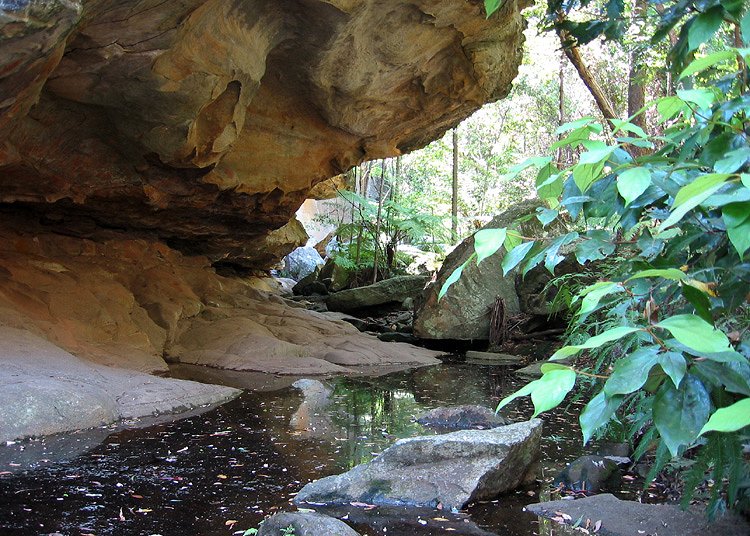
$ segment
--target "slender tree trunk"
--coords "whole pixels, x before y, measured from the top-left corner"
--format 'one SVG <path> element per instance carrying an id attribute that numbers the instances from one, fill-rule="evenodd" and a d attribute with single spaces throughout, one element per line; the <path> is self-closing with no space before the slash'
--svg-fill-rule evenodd
<path id="1" fill-rule="evenodd" d="M 558 127 L 562 126 L 565 122 L 565 110 L 564 103 L 565 91 L 564 86 L 565 78 L 564 74 L 565 60 L 565 53 L 561 51 L 558 76 L 559 78 L 558 107 Z M 563 165 L 564 147 L 559 147 L 557 151 L 556 159 L 561 169 Z M 562 138 L 562 134 L 559 134 L 558 139 Z"/>
<path id="2" fill-rule="evenodd" d="M 451 240 L 454 245 L 457 242 L 458 238 L 458 158 L 458 136 L 457 127 L 452 130 L 453 154 L 452 185 L 451 214 Z"/>
<path id="3" fill-rule="evenodd" d="M 374 249 L 373 272 L 373 276 L 372 283 L 377 282 L 378 268 L 378 262 L 379 240 L 382 214 L 383 198 L 383 188 L 385 180 L 385 160 L 381 160 L 381 175 L 378 187 L 378 204 L 374 237 Z"/>
<path id="4" fill-rule="evenodd" d="M 641 55 L 638 46 L 634 46 L 630 52 L 629 57 L 628 96 L 628 117 L 631 118 L 631 122 L 645 130 L 646 126 L 645 115 L 641 114 L 636 117 L 634 115 L 645 106 L 645 70 L 641 63 Z M 635 0 L 631 19 L 631 23 L 635 23 L 641 20 L 645 20 L 648 4 L 648 0 Z"/>

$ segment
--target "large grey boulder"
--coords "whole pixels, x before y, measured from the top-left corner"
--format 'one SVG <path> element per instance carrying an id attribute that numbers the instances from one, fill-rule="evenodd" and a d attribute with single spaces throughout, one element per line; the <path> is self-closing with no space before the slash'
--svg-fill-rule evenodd
<path id="1" fill-rule="evenodd" d="M 283 536 L 290 534 L 297 536 L 359 536 L 359 534 L 343 522 L 337 519 L 315 512 L 281 512 L 270 517 L 261 524 L 257 536 Z M 289 532 L 289 527 L 293 527 L 293 532 Z"/>
<path id="2" fill-rule="evenodd" d="M 428 280 L 427 276 L 399 276 L 380 281 L 372 285 L 345 290 L 331 294 L 327 300 L 328 310 L 342 312 L 351 312 L 377 306 L 392 304 L 401 304 L 408 298 L 414 298 L 422 292 Z"/>
<path id="3" fill-rule="evenodd" d="M 324 478 L 306 485 L 294 499 L 295 503 L 339 504 L 351 502 L 363 502 L 371 504 L 428 507 L 461 508 L 473 501 L 490 499 L 527 481 L 530 468 L 538 456 L 543 422 L 535 419 L 489 430 L 466 430 L 435 436 L 423 436 L 399 440 L 371 462 L 360 465 L 345 473 Z"/>
<path id="4" fill-rule="evenodd" d="M 316 270 L 320 266 L 324 265 L 324 260 L 315 248 L 306 246 L 296 248 L 284 258 L 284 275 L 297 281 L 299 281 Z"/>
<path id="5" fill-rule="evenodd" d="M 516 274 L 512 272 L 504 278 L 501 266 L 504 256 L 504 248 L 477 265 L 474 259 L 466 265 L 459 280 L 453 284 L 442 299 L 438 301 L 438 293 L 447 279 L 458 267 L 466 262 L 474 252 L 474 236 L 472 235 L 455 248 L 446 258 L 434 282 L 425 289 L 415 313 L 414 333 L 424 339 L 484 340 L 489 338 L 491 312 L 497 297 L 503 298 L 506 315 L 515 315 L 523 311 L 533 314 L 546 314 L 546 300 L 538 296 L 551 276 L 542 266 L 517 285 Z M 525 201 L 494 217 L 483 229 L 514 227 L 524 236 L 541 237 L 548 233 L 560 233 L 560 229 L 544 230 L 534 214 L 539 201 Z"/>
<path id="6" fill-rule="evenodd" d="M 527 505 L 526 509 L 532 513 L 565 524 L 571 525 L 577 523 L 582 527 L 589 527 L 592 533 L 597 526 L 596 534 L 602 536 L 703 536 L 710 535 L 735 536 L 745 536 L 750 533 L 750 524 L 738 516 L 727 514 L 710 523 L 701 507 L 685 511 L 676 505 L 667 505 L 645 504 L 633 501 L 623 501 L 610 494 L 602 494 L 575 500 L 560 500 Z"/>

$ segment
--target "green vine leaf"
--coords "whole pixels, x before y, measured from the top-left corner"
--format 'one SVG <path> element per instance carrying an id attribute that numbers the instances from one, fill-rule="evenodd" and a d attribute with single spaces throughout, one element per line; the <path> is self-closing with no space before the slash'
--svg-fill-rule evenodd
<path id="1" fill-rule="evenodd" d="M 482 229 L 475 233 L 474 238 L 474 247 L 477 258 L 476 264 L 479 265 L 483 260 L 497 252 L 503 245 L 505 241 L 507 233 L 507 228 L 499 229 Z"/>
<path id="2" fill-rule="evenodd" d="M 698 316 L 690 314 L 685 314 L 667 317 L 655 326 L 669 331 L 677 341 L 697 352 L 709 354 L 733 351 L 729 341 L 725 334 Z"/>
<path id="3" fill-rule="evenodd" d="M 629 394 L 639 389 L 645 384 L 651 370 L 656 365 L 658 361 L 657 355 L 659 350 L 659 346 L 649 346 L 641 348 L 630 354 L 618 360 L 612 374 L 606 382 L 603 390 L 606 395 L 611 396 Z"/>
<path id="4" fill-rule="evenodd" d="M 750 398 L 745 398 L 727 407 L 721 408 L 715 411 L 707 422 L 700 431 L 700 435 L 713 431 L 726 433 L 737 431 L 749 425 L 750 425 Z"/>
<path id="5" fill-rule="evenodd" d="M 543 412 L 556 407 L 573 387 L 575 383 L 576 375 L 575 371 L 569 368 L 556 368 L 558 369 L 549 370 L 540 378 L 531 382 L 514 393 L 501 400 L 497 408 L 498 411 L 517 398 L 524 396 L 530 395 L 535 409 L 532 418 Z"/>
<path id="6" fill-rule="evenodd" d="M 596 336 L 590 338 L 584 343 L 580 345 L 564 346 L 554 353 L 549 360 L 557 360 L 574 355 L 585 349 L 592 349 L 600 347 L 606 343 L 615 341 L 642 329 L 635 327 L 625 327 L 624 326 L 610 329 Z"/>
<path id="7" fill-rule="evenodd" d="M 609 397 L 602 391 L 595 396 L 586 406 L 579 416 L 579 421 L 582 431 L 584 445 L 586 445 L 596 431 L 603 426 L 610 420 L 624 400 L 624 396 L 619 396 Z"/>
<path id="8" fill-rule="evenodd" d="M 677 455 L 680 448 L 693 442 L 698 436 L 709 416 L 711 403 L 709 395 L 702 382 L 692 375 L 686 375 L 681 389 L 676 389 L 671 382 L 665 382 L 657 393 L 654 402 L 653 412 L 654 422 L 662 438 L 673 457 Z"/>

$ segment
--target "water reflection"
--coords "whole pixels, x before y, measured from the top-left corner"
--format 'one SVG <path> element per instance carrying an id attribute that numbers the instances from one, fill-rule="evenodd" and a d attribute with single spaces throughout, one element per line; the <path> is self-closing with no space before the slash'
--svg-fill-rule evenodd
<path id="1" fill-rule="evenodd" d="M 446 405 L 479 404 L 494 408 L 500 398 L 521 385 L 506 366 L 447 364 L 374 377 L 331 378 L 290 386 L 295 378 L 262 377 L 243 378 L 241 373 L 230 374 L 233 385 L 259 383 L 267 390 L 248 391 L 232 402 L 202 415 L 145 429 L 121 431 L 111 435 L 101 445 L 71 461 L 8 475 L 0 463 L 0 534 L 59 533 L 67 534 L 180 534 L 224 535 L 256 525 L 271 511 L 289 507 L 288 500 L 308 481 L 347 470 L 374 457 L 398 438 L 434 433 L 414 422 L 414 417 L 425 410 Z M 539 530 L 535 517 L 522 512 L 523 505 L 536 499 L 522 491 L 469 509 L 473 522 L 446 518 L 439 523 L 458 523 L 465 531 L 457 534 L 497 534 L 507 536 L 530 536 Z M 547 476 L 581 454 L 579 434 L 574 418 L 561 410 L 546 417 L 542 463 Z M 442 519 L 442 513 L 420 518 L 417 513 L 356 512 L 349 517 L 360 519 L 357 529 L 363 534 L 387 534 L 412 536 L 434 534 L 434 519 Z M 531 409 L 526 401 L 518 401 L 503 413 L 513 421 L 528 418 Z M 207 370 L 213 383 L 222 378 L 216 371 Z M 191 379 L 198 379 L 199 370 L 190 369 Z"/>

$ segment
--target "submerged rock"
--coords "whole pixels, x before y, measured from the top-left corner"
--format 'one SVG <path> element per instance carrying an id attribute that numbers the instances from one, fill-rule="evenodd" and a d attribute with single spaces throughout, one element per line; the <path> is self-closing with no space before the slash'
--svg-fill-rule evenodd
<path id="1" fill-rule="evenodd" d="M 745 536 L 750 533 L 750 523 L 734 514 L 727 514 L 719 518 L 714 522 L 709 522 L 704 509 L 699 507 L 686 511 L 675 505 L 645 504 L 633 501 L 623 501 L 610 494 L 602 494 L 575 500 L 560 500 L 527 505 L 526 509 L 536 515 L 571 525 L 577 523 L 583 527 L 599 527 L 596 533 L 603 536 L 699 536 L 712 535 L 733 536 Z"/>
<path id="2" fill-rule="evenodd" d="M 258 536 L 283 536 L 287 534 L 295 536 L 359 536 L 359 534 L 343 522 L 337 519 L 315 512 L 280 512 L 263 521 L 258 531 Z M 289 531 L 290 526 L 293 530 Z"/>
<path id="3" fill-rule="evenodd" d="M 372 461 L 358 466 L 345 473 L 324 478 L 306 485 L 294 499 L 295 503 L 325 503 L 340 504 L 354 501 L 380 505 L 395 505 L 429 507 L 460 508 L 473 501 L 496 498 L 500 493 L 516 488 L 529 478 L 529 469 L 538 456 L 542 427 L 542 421 L 536 419 L 488 430 L 468 430 L 433 436 L 423 436 L 399 440 Z"/>
<path id="4" fill-rule="evenodd" d="M 423 425 L 440 429 L 488 429 L 511 424 L 508 420 L 486 407 L 474 405 L 462 405 L 464 406 L 445 407 L 441 407 L 430 410 L 416 417 L 416 422 Z"/>
<path id="5" fill-rule="evenodd" d="M 367 286 L 344 290 L 330 295 L 327 301 L 328 308 L 332 311 L 345 312 L 355 312 L 372 307 L 395 304 L 400 305 L 408 298 L 412 298 L 421 292 L 428 280 L 426 276 L 399 276 L 383 280 Z"/>
<path id="6" fill-rule="evenodd" d="M 472 360 L 476 360 L 490 362 L 497 364 L 512 365 L 516 365 L 523 362 L 526 359 L 523 357 L 509 354 L 493 352 L 471 351 L 466 351 L 466 358 Z"/>
<path id="7" fill-rule="evenodd" d="M 576 492 L 597 493 L 606 490 L 615 491 L 620 481 L 620 472 L 618 462 L 610 458 L 602 456 L 587 455 L 579 458 L 567 465 L 554 479 L 553 485 L 562 489 Z"/>

